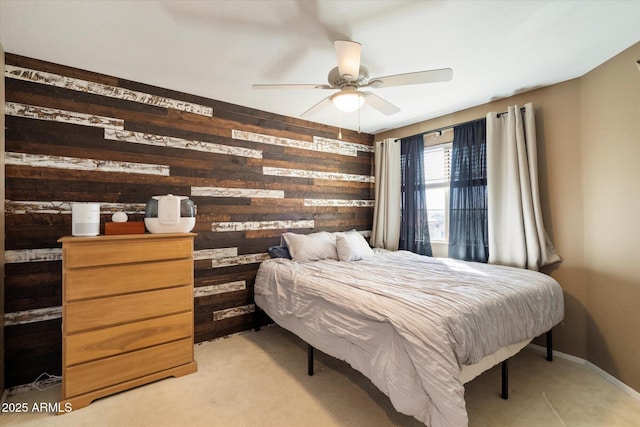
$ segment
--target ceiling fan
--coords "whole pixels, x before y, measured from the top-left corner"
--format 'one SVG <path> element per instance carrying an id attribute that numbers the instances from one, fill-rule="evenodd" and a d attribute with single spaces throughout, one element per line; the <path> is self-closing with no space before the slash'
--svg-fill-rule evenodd
<path id="1" fill-rule="evenodd" d="M 401 111 L 398 107 L 371 92 L 360 91 L 363 87 L 376 89 L 397 86 L 450 81 L 453 75 L 453 70 L 448 68 L 420 71 L 374 78 L 370 78 L 368 69 L 361 65 L 361 44 L 353 41 L 337 40 L 334 45 L 336 51 L 338 66 L 332 69 L 328 75 L 328 84 L 255 84 L 251 86 L 255 89 L 317 89 L 340 90 L 325 98 L 304 112 L 301 116 L 307 116 L 319 111 L 332 103 L 341 111 L 346 112 L 357 111 L 365 102 L 370 106 L 387 115 L 391 115 Z"/>

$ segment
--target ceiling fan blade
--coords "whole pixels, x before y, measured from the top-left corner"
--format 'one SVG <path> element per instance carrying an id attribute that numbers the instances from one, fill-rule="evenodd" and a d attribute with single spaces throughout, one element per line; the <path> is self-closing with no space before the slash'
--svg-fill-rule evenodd
<path id="1" fill-rule="evenodd" d="M 386 115 L 392 115 L 397 113 L 401 110 L 394 105 L 380 97 L 370 92 L 364 92 L 366 99 L 366 103 L 381 112 Z"/>
<path id="2" fill-rule="evenodd" d="M 360 43 L 351 41 L 337 40 L 333 42 L 336 52 L 339 71 L 341 76 L 347 80 L 357 80 L 359 75 L 361 54 L 361 47 Z"/>
<path id="3" fill-rule="evenodd" d="M 329 96 L 317 103 L 300 115 L 300 117 L 303 117 L 312 115 L 331 105 L 332 105 L 332 103 Z"/>
<path id="4" fill-rule="evenodd" d="M 376 88 L 430 83 L 441 82 L 452 80 L 453 74 L 453 70 L 450 68 L 444 68 L 442 69 L 438 69 L 407 73 L 375 78 L 370 80 L 368 86 Z"/>
<path id="5" fill-rule="evenodd" d="M 253 84 L 252 87 L 254 89 L 336 89 L 326 84 Z"/>

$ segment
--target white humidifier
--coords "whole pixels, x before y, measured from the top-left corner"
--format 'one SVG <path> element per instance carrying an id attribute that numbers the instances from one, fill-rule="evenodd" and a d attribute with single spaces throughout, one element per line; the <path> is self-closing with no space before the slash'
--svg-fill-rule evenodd
<path id="1" fill-rule="evenodd" d="M 163 196 L 152 196 L 147 203 L 144 222 L 147 229 L 152 233 L 183 233 L 191 231 L 194 228 L 196 219 L 196 208 L 194 203 L 187 196 L 177 196 L 170 194 Z"/>
<path id="2" fill-rule="evenodd" d="M 100 203 L 77 203 L 73 202 L 71 206 L 72 210 L 72 236 L 96 236 L 100 234 Z"/>

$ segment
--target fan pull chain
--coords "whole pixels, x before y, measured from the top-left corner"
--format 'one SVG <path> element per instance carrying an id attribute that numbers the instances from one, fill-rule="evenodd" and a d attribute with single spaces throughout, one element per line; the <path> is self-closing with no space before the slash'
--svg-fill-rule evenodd
<path id="1" fill-rule="evenodd" d="M 341 140 L 342 140 L 341 123 L 341 119 L 342 115 L 340 111 L 338 111 L 339 115 L 339 126 L 338 139 Z"/>

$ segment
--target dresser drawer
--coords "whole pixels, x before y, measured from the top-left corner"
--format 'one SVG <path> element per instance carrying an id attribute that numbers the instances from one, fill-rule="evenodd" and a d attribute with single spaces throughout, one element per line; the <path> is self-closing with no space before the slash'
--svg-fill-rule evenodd
<path id="1" fill-rule="evenodd" d="M 190 338 L 193 332 L 193 312 L 187 312 L 103 329 L 81 333 L 73 334 L 65 337 L 65 352 L 64 363 L 66 367 L 89 361 L 99 359 L 172 341 L 183 338 Z"/>
<path id="2" fill-rule="evenodd" d="M 66 270 L 64 280 L 64 297 L 66 301 L 70 301 L 157 289 L 185 285 L 191 285 L 193 280 L 193 262 L 190 258 L 172 261 L 154 262 L 139 264 L 130 264 Z"/>
<path id="3" fill-rule="evenodd" d="M 82 301 L 68 302 L 63 311 L 63 331 L 67 334 L 96 328 L 105 327 L 172 314 L 193 310 L 193 293 L 191 285 L 182 287 L 145 292 Z"/>
<path id="4" fill-rule="evenodd" d="M 142 237 L 138 239 L 130 238 L 125 244 L 116 240 L 108 239 L 79 241 L 73 242 L 73 250 L 63 247 L 63 261 L 65 269 L 116 264 L 122 264 L 192 257 L 193 240 L 177 237 L 171 238 L 154 237 L 162 235 L 155 235 L 152 239 Z"/>
<path id="5" fill-rule="evenodd" d="M 113 385 L 166 369 L 189 363 L 193 360 L 193 348 L 191 339 L 185 339 L 112 357 L 78 365 L 66 368 L 64 378 L 63 395 L 67 398 Z"/>

